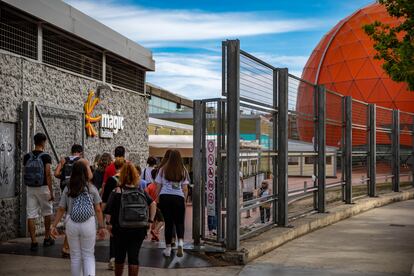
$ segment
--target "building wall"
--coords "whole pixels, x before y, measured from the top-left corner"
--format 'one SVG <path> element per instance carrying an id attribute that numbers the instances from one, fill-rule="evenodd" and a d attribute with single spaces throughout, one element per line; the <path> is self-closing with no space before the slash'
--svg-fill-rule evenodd
<path id="1" fill-rule="evenodd" d="M 19 218 L 21 194 L 21 179 L 20 175 L 23 153 L 21 153 L 22 101 L 33 101 L 38 104 L 75 110 L 82 112 L 84 102 L 86 101 L 89 89 L 96 89 L 100 82 L 90 80 L 62 70 L 30 60 L 2 52 L 0 56 L 0 122 L 4 122 L 16 124 L 16 168 L 15 172 L 16 186 L 16 192 L 14 197 L 0 198 L 0 240 L 10 239 L 17 236 L 19 229 Z M 101 102 L 96 106 L 94 114 L 108 113 L 109 109 L 113 112 L 119 111 L 124 118 L 124 129 L 117 133 L 113 139 L 85 138 L 85 157 L 92 161 L 95 155 L 105 152 L 113 153 L 113 149 L 120 144 L 127 148 L 127 159 L 144 166 L 148 153 L 148 142 L 147 125 L 148 119 L 147 108 L 148 100 L 141 95 L 124 90 L 111 91 L 107 89 L 102 89 L 100 95 Z M 81 143 L 82 127 L 82 117 L 80 113 L 67 112 L 54 108 L 39 106 L 49 133 L 54 143 L 59 156 L 63 156 L 68 154 L 71 146 L 74 142 Z M 58 181 L 54 180 L 54 188 L 57 200 L 59 198 L 60 192 Z M 56 168 L 56 161 L 48 145 L 47 150 L 52 156 L 53 161 L 52 168 Z M 45 132 L 37 119 L 36 126 L 36 131 Z M 98 123 L 93 126 L 98 130 Z"/>

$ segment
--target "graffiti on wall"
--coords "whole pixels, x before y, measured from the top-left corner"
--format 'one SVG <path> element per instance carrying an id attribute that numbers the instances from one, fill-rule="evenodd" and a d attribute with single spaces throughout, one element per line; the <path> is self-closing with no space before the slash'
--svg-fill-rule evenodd
<path id="1" fill-rule="evenodd" d="M 15 151 L 16 129 L 15 124 L 9 123 L 0 123 L 0 198 L 13 197 L 15 192 Z"/>

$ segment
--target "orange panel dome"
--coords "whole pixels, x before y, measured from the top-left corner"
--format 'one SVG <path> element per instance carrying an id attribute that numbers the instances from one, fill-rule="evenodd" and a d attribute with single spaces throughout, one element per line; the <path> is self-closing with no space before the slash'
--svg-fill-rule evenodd
<path id="1" fill-rule="evenodd" d="M 399 20 L 390 16 L 382 5 L 375 3 L 357 11 L 341 21 L 323 37 L 312 53 L 303 70 L 302 78 L 310 82 L 324 85 L 328 89 L 364 102 L 377 104 L 377 105 L 409 112 L 414 112 L 414 91 L 408 91 L 408 86 L 404 83 L 399 83 L 392 81 L 382 68 L 382 62 L 374 59 L 375 52 L 372 41 L 365 33 L 362 28 L 363 24 L 372 23 L 377 20 L 394 26 Z M 304 93 L 298 92 L 297 110 L 304 113 L 309 113 L 309 103 L 312 97 L 310 93 Z M 307 126 L 298 120 L 299 134 L 301 139 L 309 141 L 312 139 L 311 133 L 305 130 Z M 340 141 L 340 137 L 329 137 L 333 139 L 330 144 L 335 145 Z M 365 144 L 366 138 L 354 141 L 354 144 Z M 335 112 L 331 109 L 339 106 L 327 106 L 327 114 Z"/>

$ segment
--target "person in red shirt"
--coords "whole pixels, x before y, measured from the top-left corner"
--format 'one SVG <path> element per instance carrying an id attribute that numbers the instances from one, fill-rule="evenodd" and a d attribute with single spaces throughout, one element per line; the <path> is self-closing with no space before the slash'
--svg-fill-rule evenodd
<path id="1" fill-rule="evenodd" d="M 107 180 L 116 174 L 115 161 L 117 160 L 121 160 L 121 161 L 125 160 L 125 148 L 122 146 L 117 146 L 115 149 L 114 156 L 115 154 L 115 159 L 110 165 L 106 167 L 105 172 L 103 178 L 102 190 L 103 192 Z"/>
<path id="2" fill-rule="evenodd" d="M 161 228 L 164 226 L 164 219 L 162 214 L 159 208 L 157 206 L 157 209 L 156 214 L 154 219 L 154 223 L 151 224 L 151 231 L 150 231 L 152 238 L 151 236 L 151 241 L 159 241 L 159 236 Z M 147 185 L 147 186 L 145 190 L 149 196 L 154 200 L 152 201 L 156 201 L 158 196 L 157 191 L 157 185 L 154 181 Z M 153 180 L 156 178 L 158 171 L 157 169 L 153 169 L 151 172 L 151 176 Z"/>

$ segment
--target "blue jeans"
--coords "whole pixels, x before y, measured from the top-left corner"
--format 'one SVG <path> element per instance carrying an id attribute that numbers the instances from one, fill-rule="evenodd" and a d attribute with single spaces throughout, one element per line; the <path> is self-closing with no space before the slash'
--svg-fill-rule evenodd
<path id="1" fill-rule="evenodd" d="M 209 231 L 216 230 L 217 228 L 217 217 L 215 216 L 208 216 L 208 229 Z"/>

